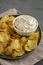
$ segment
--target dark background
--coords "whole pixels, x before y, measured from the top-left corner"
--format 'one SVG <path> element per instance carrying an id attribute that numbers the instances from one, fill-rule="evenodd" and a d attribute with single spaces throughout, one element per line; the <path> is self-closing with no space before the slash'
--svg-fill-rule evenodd
<path id="1" fill-rule="evenodd" d="M 22 12 L 24 14 L 28 14 L 33 16 L 36 17 L 39 22 L 39 24 L 42 30 L 43 30 L 43 0 L 0 0 L 0 13 L 4 12 L 5 11 L 10 8 L 15 8 Z"/>

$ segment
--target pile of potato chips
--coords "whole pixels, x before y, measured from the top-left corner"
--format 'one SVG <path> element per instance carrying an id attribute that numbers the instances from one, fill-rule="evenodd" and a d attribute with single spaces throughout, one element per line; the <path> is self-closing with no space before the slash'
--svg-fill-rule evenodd
<path id="1" fill-rule="evenodd" d="M 10 16 L 6 15 L 7 16 L 3 16 L 0 20 L 0 54 L 3 55 L 11 55 L 13 57 L 21 56 L 25 54 L 26 52 L 30 52 L 34 49 L 37 48 L 37 44 L 39 39 L 39 32 L 37 32 L 33 33 L 26 37 L 27 36 L 21 36 L 18 34 L 16 32 L 13 28 L 13 27 L 12 23 L 15 17 L 14 16 Z"/>

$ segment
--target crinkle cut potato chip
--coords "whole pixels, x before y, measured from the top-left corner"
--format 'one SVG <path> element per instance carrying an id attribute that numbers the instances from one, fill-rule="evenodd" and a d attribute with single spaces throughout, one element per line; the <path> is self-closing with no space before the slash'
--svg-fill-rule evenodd
<path id="1" fill-rule="evenodd" d="M 13 27 L 12 23 L 15 18 L 15 16 L 11 16 L 10 14 L 10 16 L 6 15 L 1 18 L 0 19 L 0 58 L 1 56 L 1 55 L 7 57 L 10 56 L 8 57 L 16 58 L 21 57 L 29 52 L 33 51 L 32 50 L 37 48 L 39 39 L 40 38 L 40 34 L 39 30 L 27 36 L 22 36 L 16 33 L 16 32 L 13 28 Z M 6 58 L 6 59 L 7 59 L 8 58 Z"/>

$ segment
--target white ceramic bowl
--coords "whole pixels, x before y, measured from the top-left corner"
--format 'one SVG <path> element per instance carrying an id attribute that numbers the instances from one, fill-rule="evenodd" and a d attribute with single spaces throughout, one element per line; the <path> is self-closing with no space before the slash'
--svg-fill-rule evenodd
<path id="1" fill-rule="evenodd" d="M 18 34 L 27 36 L 31 33 L 35 32 L 38 27 L 38 21 L 33 17 L 29 15 L 21 15 L 17 17 L 13 20 L 13 27 Z"/>

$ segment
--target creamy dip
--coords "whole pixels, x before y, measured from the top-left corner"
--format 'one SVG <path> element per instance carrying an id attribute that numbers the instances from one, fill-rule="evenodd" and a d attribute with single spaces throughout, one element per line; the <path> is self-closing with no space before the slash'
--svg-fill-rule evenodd
<path id="1" fill-rule="evenodd" d="M 27 34 L 27 36 L 30 32 L 31 33 L 35 32 L 38 26 L 38 22 L 34 17 L 27 15 L 21 15 L 17 17 L 16 17 L 13 22 L 13 26 L 17 33 L 22 34 L 24 33 L 24 35 Z"/>

